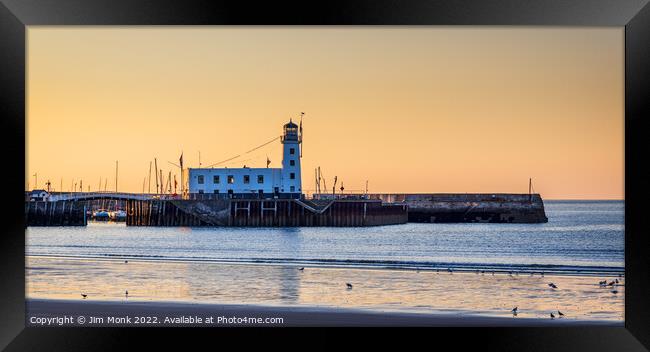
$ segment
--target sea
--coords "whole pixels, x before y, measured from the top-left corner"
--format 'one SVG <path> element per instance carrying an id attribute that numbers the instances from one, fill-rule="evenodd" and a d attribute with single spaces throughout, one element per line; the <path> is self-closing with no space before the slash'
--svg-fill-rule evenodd
<path id="1" fill-rule="evenodd" d="M 568 319 L 623 322 L 624 318 L 625 266 L 624 201 L 544 201 L 548 222 L 537 224 L 409 224 L 369 227 L 232 228 L 128 227 L 121 223 L 91 222 L 85 227 L 29 227 L 26 231 L 26 285 L 28 298 L 81 299 L 80 291 L 98 300 L 121 300 L 126 289 L 130 300 L 169 301 L 246 304 L 327 306 L 379 310 L 452 312 L 459 314 L 509 315 L 513 306 L 519 306 L 520 316 L 546 318 L 552 310 L 562 310 Z M 602 280 L 619 282 L 613 286 L 600 286 Z M 347 282 L 353 284 L 353 289 L 346 289 Z"/>
<path id="2" fill-rule="evenodd" d="M 618 273 L 624 271 L 624 201 L 545 201 L 545 207 L 549 222 L 539 224 L 425 224 L 415 223 L 375 227 L 228 228 L 128 227 L 121 223 L 92 222 L 86 227 L 30 227 L 27 231 L 27 254 L 37 256 L 100 258 L 135 258 L 151 260 L 260 263 L 339 266 L 347 267 L 416 268 L 420 270 L 470 270 L 540 272 L 564 274 L 578 273 L 600 275 L 604 273 Z"/>

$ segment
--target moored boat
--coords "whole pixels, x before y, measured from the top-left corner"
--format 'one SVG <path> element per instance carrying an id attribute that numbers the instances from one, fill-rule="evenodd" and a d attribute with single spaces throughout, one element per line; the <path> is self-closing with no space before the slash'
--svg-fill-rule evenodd
<path id="1" fill-rule="evenodd" d="M 93 219 L 97 221 L 108 221 L 110 218 L 110 213 L 106 210 L 101 209 L 96 211 L 93 214 Z"/>

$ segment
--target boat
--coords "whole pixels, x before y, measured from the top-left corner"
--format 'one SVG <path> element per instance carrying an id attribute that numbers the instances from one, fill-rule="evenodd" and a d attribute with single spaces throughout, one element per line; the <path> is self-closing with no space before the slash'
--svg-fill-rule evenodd
<path id="1" fill-rule="evenodd" d="M 97 221 L 108 221 L 110 218 L 110 214 L 107 210 L 102 209 L 95 211 L 93 214 L 93 219 Z"/>
<path id="2" fill-rule="evenodd" d="M 126 211 L 122 210 L 118 210 L 109 213 L 109 216 L 112 221 L 126 221 Z"/>

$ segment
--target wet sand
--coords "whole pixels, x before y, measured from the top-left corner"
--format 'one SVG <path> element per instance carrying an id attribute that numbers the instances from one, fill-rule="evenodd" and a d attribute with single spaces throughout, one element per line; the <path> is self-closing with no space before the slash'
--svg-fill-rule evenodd
<path id="1" fill-rule="evenodd" d="M 185 327 L 198 326 L 210 327 L 219 326 L 259 326 L 270 327 L 293 326 L 533 326 L 623 326 L 623 323 L 615 323 L 604 321 L 580 321 L 568 319 L 514 318 L 480 316 L 468 314 L 438 313 L 409 313 L 368 311 L 345 308 L 311 307 L 292 307 L 245 305 L 199 304 L 171 302 L 90 301 L 32 299 L 27 301 L 27 326 L 128 326 L 132 327 L 171 326 Z M 54 319 L 46 319 L 65 316 L 69 317 L 66 322 L 59 318 L 61 325 Z"/>
<path id="2" fill-rule="evenodd" d="M 366 325 L 370 324 L 389 325 L 472 325 L 585 324 L 622 325 L 624 320 L 624 276 L 615 287 L 600 287 L 597 282 L 615 277 L 562 276 L 496 273 L 470 273 L 383 269 L 308 267 L 300 271 L 298 266 L 286 265 L 234 264 L 132 260 L 72 258 L 27 256 L 27 279 L 28 314 L 120 313 L 139 314 L 143 312 L 178 313 L 188 310 L 186 314 L 219 311 L 250 313 L 275 312 L 286 314 L 288 323 L 298 325 L 325 325 L 329 324 Z M 561 319 L 550 320 L 551 311 L 557 316 L 558 309 L 566 315 Z M 513 318 L 511 309 L 516 306 L 520 312 Z M 354 284 L 352 289 L 345 288 L 348 282 Z M 88 294 L 88 298 L 83 300 L 80 293 Z M 552 281 L 558 289 L 547 286 Z M 130 295 L 125 299 L 126 289 Z"/>

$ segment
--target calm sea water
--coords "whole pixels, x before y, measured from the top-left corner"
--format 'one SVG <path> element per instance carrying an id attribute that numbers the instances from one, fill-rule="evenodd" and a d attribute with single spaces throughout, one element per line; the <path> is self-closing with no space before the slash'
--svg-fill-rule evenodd
<path id="1" fill-rule="evenodd" d="M 294 263 L 298 265 L 318 265 L 352 267 L 378 267 L 431 269 L 525 271 L 565 274 L 596 275 L 622 273 L 624 266 L 624 201 L 546 201 L 545 206 L 549 222 L 544 224 L 414 224 L 361 228 L 179 228 L 127 227 L 123 224 L 103 223 L 91 223 L 86 227 L 31 227 L 27 229 L 27 254 L 33 256 L 111 258 L 129 258 L 189 262 Z"/>

